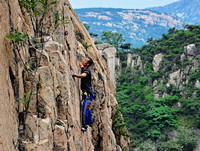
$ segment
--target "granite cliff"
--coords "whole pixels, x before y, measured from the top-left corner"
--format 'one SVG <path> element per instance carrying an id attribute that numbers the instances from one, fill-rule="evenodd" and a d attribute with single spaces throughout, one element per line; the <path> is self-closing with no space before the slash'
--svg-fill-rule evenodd
<path id="1" fill-rule="evenodd" d="M 13 151 L 17 150 L 24 151 L 49 151 L 53 150 L 58 151 L 112 151 L 126 149 L 128 150 L 129 142 L 129 138 L 125 135 L 113 131 L 113 126 L 117 103 L 115 96 L 116 92 L 114 83 L 111 79 L 107 68 L 102 58 L 92 41 L 87 31 L 73 10 L 68 1 L 64 0 L 59 1 L 47 12 L 43 18 L 41 31 L 37 33 L 37 20 L 32 20 L 30 15 L 21 3 L 24 1 L 12 0 L 0 0 L 0 29 L 1 33 L 0 38 L 0 81 L 1 85 L 0 92 L 1 99 L 0 112 L 1 119 L 0 124 L 0 149 L 3 151 Z M 78 60 L 87 56 L 91 57 L 94 61 L 94 65 L 91 69 L 93 73 L 92 77 L 94 90 L 97 91 L 97 99 L 93 101 L 92 108 L 94 119 L 93 127 L 88 129 L 85 133 L 81 133 L 81 101 L 80 80 L 71 78 L 70 72 L 80 72 L 78 66 Z M 25 34 L 25 38 L 29 39 L 25 44 L 18 46 L 11 44 L 13 38 L 7 38 L 7 36 L 17 32 Z M 60 24 L 54 29 L 54 21 L 55 11 L 66 22 Z M 39 43 L 38 47 L 34 47 L 30 38 L 37 36 L 34 43 Z M 22 35 L 18 34 L 18 38 Z"/>

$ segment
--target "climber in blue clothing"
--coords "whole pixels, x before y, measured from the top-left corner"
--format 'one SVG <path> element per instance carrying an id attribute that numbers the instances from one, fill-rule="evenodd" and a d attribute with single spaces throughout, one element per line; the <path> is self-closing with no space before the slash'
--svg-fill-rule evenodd
<path id="1" fill-rule="evenodd" d="M 92 126 L 93 122 L 92 116 L 90 108 L 91 103 L 93 99 L 93 94 L 91 78 L 91 72 L 89 68 L 93 63 L 93 60 L 90 58 L 84 58 L 82 62 L 79 61 L 79 65 L 81 69 L 81 74 L 77 74 L 73 73 L 72 76 L 77 78 L 81 78 L 81 89 L 83 94 L 82 95 L 83 99 L 82 114 L 82 131 L 86 131 L 88 126 Z"/>

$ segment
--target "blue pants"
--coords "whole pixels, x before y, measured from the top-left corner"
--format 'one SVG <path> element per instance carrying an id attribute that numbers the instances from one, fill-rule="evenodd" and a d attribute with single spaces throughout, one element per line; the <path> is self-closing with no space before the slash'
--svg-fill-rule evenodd
<path id="1" fill-rule="evenodd" d="M 87 126 L 88 125 L 93 123 L 92 115 L 91 112 L 90 108 L 87 108 L 88 105 L 90 105 L 93 99 L 93 94 L 85 93 L 83 93 L 83 99 L 82 114 L 82 127 L 86 128 Z"/>

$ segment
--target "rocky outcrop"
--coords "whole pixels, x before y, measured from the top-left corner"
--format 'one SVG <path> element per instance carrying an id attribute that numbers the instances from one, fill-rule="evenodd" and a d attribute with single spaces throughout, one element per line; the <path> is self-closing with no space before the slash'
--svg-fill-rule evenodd
<path id="1" fill-rule="evenodd" d="M 136 54 L 128 53 L 127 56 L 127 66 L 129 66 L 133 68 L 142 70 L 143 68 L 143 66 L 142 61 L 140 56 Z"/>
<path id="2" fill-rule="evenodd" d="M 124 147 L 128 149 L 129 138 L 124 136 L 115 136 L 112 127 L 112 122 L 111 117 L 114 113 L 117 102 L 115 98 L 115 86 L 110 76 L 105 63 L 92 41 L 84 26 L 78 18 L 68 1 L 61 0 L 54 6 L 52 11 L 45 16 L 43 33 L 44 31 L 46 37 L 43 37 L 46 42 L 41 44 L 38 48 L 31 48 L 27 45 L 22 46 L 18 52 L 13 48 L 6 36 L 13 32 L 18 31 L 26 34 L 30 37 L 33 37 L 35 33 L 33 29 L 34 23 L 30 19 L 23 7 L 19 5 L 19 1 L 16 0 L 10 1 L 1 0 L 0 3 L 0 49 L 1 53 L 0 60 L 0 77 L 1 86 L 0 94 L 2 102 L 0 112 L 1 119 L 0 124 L 0 147 L 2 151 L 26 150 L 29 151 L 49 151 L 53 150 L 58 151 L 62 150 L 93 151 L 93 150 L 110 151 L 120 150 Z M 81 101 L 80 80 L 71 78 L 70 72 L 80 72 L 78 65 L 78 60 L 86 56 L 91 57 L 94 61 L 94 65 L 91 69 L 93 74 L 92 78 L 94 91 L 97 91 L 97 98 L 92 104 L 92 110 L 95 121 L 92 128 L 88 128 L 88 131 L 84 133 L 81 132 Z M 20 58 L 25 61 L 27 58 L 31 58 L 33 55 L 37 56 L 41 56 L 40 65 L 37 70 L 34 85 L 30 84 L 34 79 L 34 68 L 30 70 L 26 70 Z M 54 28 L 52 23 L 54 14 L 57 10 L 61 17 L 66 19 L 67 23 L 58 26 L 51 36 L 51 34 Z M 30 102 L 28 110 L 24 113 L 24 108 L 27 104 L 26 96 L 30 93 L 30 89 L 34 90 Z M 120 142 L 118 145 L 115 137 L 120 137 Z"/>
<path id="3" fill-rule="evenodd" d="M 169 83 L 167 83 L 167 86 L 170 86 L 170 84 L 174 85 L 178 87 L 182 87 L 182 86 L 185 82 L 187 85 L 189 77 L 191 73 L 199 70 L 200 68 L 199 63 L 200 65 L 200 59 L 199 61 L 200 53 L 199 51 L 194 44 L 189 44 L 191 45 L 185 46 L 184 51 L 185 52 L 181 55 L 180 59 L 182 63 L 187 63 L 183 69 L 180 69 L 169 74 Z M 198 89 L 199 85 L 199 81 L 197 80 L 195 84 L 195 85 Z"/>
<path id="4" fill-rule="evenodd" d="M 170 86 L 170 84 L 177 86 L 178 86 L 178 85 L 180 82 L 180 74 L 181 76 L 180 70 L 174 72 L 170 74 L 169 75 L 170 79 L 169 80 L 169 84 L 168 82 L 167 86 Z"/>
<path id="5" fill-rule="evenodd" d="M 153 66 L 154 72 L 157 72 L 159 69 L 159 65 L 162 60 L 163 55 L 162 54 L 158 54 L 154 56 L 153 62 Z"/>
<path id="6" fill-rule="evenodd" d="M 109 70 L 111 79 L 115 82 L 115 70 L 116 60 L 115 62 L 116 58 L 116 48 L 108 43 L 104 43 L 102 44 L 97 44 L 96 46 L 100 53 L 103 57 L 104 58 Z"/>

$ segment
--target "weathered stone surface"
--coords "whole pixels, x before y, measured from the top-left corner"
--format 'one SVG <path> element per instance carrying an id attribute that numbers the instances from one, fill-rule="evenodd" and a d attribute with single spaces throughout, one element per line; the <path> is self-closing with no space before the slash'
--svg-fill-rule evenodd
<path id="1" fill-rule="evenodd" d="M 200 88 L 200 83 L 198 79 L 195 84 L 196 88 Z"/>
<path id="2" fill-rule="evenodd" d="M 143 69 L 143 65 L 142 62 L 141 57 L 136 54 L 128 53 L 127 58 L 127 66 L 129 66 L 133 68 L 142 70 Z"/>
<path id="3" fill-rule="evenodd" d="M 191 55 L 192 56 L 196 55 L 196 48 L 195 44 L 191 44 L 187 46 L 184 48 L 184 50 L 187 55 Z"/>
<path id="4" fill-rule="evenodd" d="M 161 53 L 156 55 L 155 55 L 153 59 L 153 66 L 154 72 L 157 72 L 159 69 L 160 61 L 161 63 L 163 55 Z"/>
<path id="5" fill-rule="evenodd" d="M 120 66 L 120 58 L 117 58 L 116 56 L 115 60 L 115 64 L 118 66 Z"/>
<path id="6" fill-rule="evenodd" d="M 143 68 L 143 66 L 142 61 L 140 56 L 138 56 L 137 60 L 137 64 L 135 65 L 139 66 L 139 70 L 142 70 Z"/>
<path id="7" fill-rule="evenodd" d="M 132 60 L 133 54 L 132 53 L 128 53 L 127 58 L 127 66 L 128 66 L 132 65 Z"/>
<path id="8" fill-rule="evenodd" d="M 110 47 L 103 50 L 103 55 L 106 59 L 107 64 L 110 74 L 111 79 L 115 82 L 115 62 L 116 48 L 112 47 Z"/>
<path id="9" fill-rule="evenodd" d="M 1 83 L 0 92 L 0 98 L 1 102 L 0 109 L 0 150 L 5 151 L 3 150 L 8 151 L 17 150 L 18 136 L 18 122 L 17 105 L 15 97 L 19 96 L 22 97 L 23 93 L 23 86 L 20 84 L 23 84 L 22 78 L 21 80 L 17 80 L 17 76 L 21 73 L 18 73 L 16 70 L 20 64 L 16 65 L 13 60 L 14 56 L 12 49 L 13 48 L 9 45 L 9 41 L 5 38 L 10 32 L 10 19 L 12 19 L 12 22 L 16 24 L 18 21 L 18 27 L 22 27 L 26 28 L 24 23 L 22 26 L 22 22 L 19 17 L 23 15 L 19 12 L 19 7 L 14 7 L 18 5 L 18 1 L 10 2 L 3 0 L 1 1 L 0 2 L 0 33 L 1 31 L 0 38 L 0 85 Z M 12 15 L 8 14 L 10 9 L 12 10 Z M 21 72 L 21 70 L 17 70 L 20 72 Z"/>
<path id="10" fill-rule="evenodd" d="M 66 128 L 62 126 L 57 125 L 55 126 L 54 135 L 55 149 L 57 151 L 62 151 L 67 150 L 67 137 L 65 133 L 65 130 Z"/>
<path id="11" fill-rule="evenodd" d="M 31 21 L 24 9 L 19 6 L 19 1 L 15 0 L 11 1 L 3 1 L 0 4 L 0 50 L 1 54 L 0 59 L 0 83 L 4 86 L 0 88 L 0 94 L 2 102 L 0 108 L 0 150 L 11 151 L 17 150 L 38 151 L 68 150 L 75 151 L 92 151 L 97 150 L 106 151 L 115 150 L 129 144 L 129 139 L 126 137 L 121 137 L 121 143 L 117 144 L 115 136 L 112 130 L 112 124 L 111 115 L 117 105 L 115 87 L 106 65 L 91 39 L 88 33 L 71 7 L 68 1 L 60 0 L 53 10 L 58 10 L 62 18 L 67 18 L 68 23 L 59 25 L 52 37 L 46 36 L 43 38 L 48 41 L 44 45 L 44 51 L 39 48 L 34 52 L 38 58 L 42 52 L 40 64 L 36 74 L 36 82 L 31 86 L 31 82 L 34 78 L 34 71 L 25 71 L 23 64 L 20 61 L 18 52 L 14 52 L 9 42 L 5 37 L 14 29 L 27 34 L 31 37 L 35 36 Z M 94 120 L 93 128 L 88 128 L 88 131 L 84 133 L 81 132 L 81 101 L 80 80 L 72 78 L 70 74 L 72 72 L 81 73 L 77 62 L 86 56 L 92 57 L 95 66 L 91 67 L 92 73 L 93 89 L 98 92 L 97 98 L 92 104 L 92 109 Z M 50 36 L 54 28 L 52 24 L 53 20 L 54 11 L 50 11 L 44 21 L 45 26 L 43 32 Z M 27 112 L 22 112 L 27 104 L 22 101 L 18 101 L 25 99 L 24 94 L 29 92 L 33 87 L 33 95 Z M 20 53 L 23 61 L 30 56 L 29 49 L 26 45 Z M 115 55 L 108 53 L 105 49 L 105 53 L 109 58 Z M 83 45 L 87 43 L 89 47 Z M 115 64 L 115 60 L 112 60 L 113 64 Z"/>
<path id="12" fill-rule="evenodd" d="M 194 151 L 199 151 L 200 149 L 200 136 L 199 138 L 200 134 L 200 130 L 198 129 L 196 129 L 195 132 L 198 138 L 197 143 L 197 145 Z"/>
<path id="13" fill-rule="evenodd" d="M 169 75 L 169 79 L 170 77 L 169 83 L 176 86 L 180 83 L 181 78 L 180 74 L 181 76 L 180 70 L 179 68 L 179 70 L 174 72 L 170 74 Z"/>
<path id="14" fill-rule="evenodd" d="M 101 44 L 97 44 L 96 46 L 98 50 L 102 51 L 107 48 L 112 47 L 114 47 L 108 43 L 103 43 Z"/>
<path id="15" fill-rule="evenodd" d="M 115 75 L 116 77 L 115 73 L 116 59 L 116 48 L 111 45 L 108 43 L 105 43 L 101 44 L 97 44 L 96 46 L 99 51 L 99 52 L 103 57 L 105 60 L 106 64 L 107 64 L 111 79 L 112 79 L 114 83 L 115 81 Z"/>

